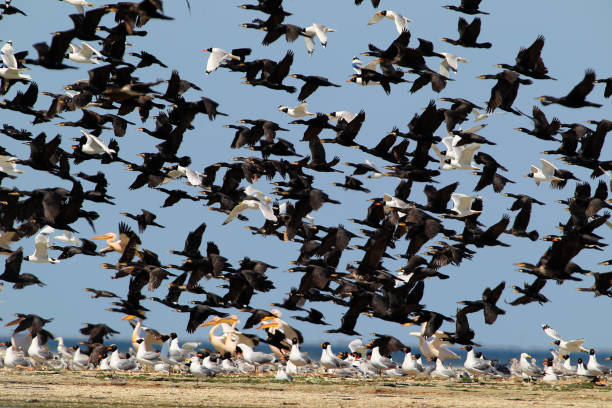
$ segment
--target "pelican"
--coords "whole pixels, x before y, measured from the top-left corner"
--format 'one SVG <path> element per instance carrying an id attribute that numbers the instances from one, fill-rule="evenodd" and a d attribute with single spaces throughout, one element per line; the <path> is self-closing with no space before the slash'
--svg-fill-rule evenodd
<path id="1" fill-rule="evenodd" d="M 281 319 L 282 314 L 280 310 L 276 309 L 272 309 L 270 312 L 273 316 L 264 317 L 261 322 L 263 324 L 257 329 L 266 329 L 270 334 L 274 335 L 277 329 L 283 334 L 285 338 L 281 343 L 289 348 L 291 343 L 296 343 L 291 339 L 297 339 L 297 343 L 303 344 L 303 335 L 297 330 Z M 286 353 L 274 346 L 270 345 L 270 348 L 273 353 L 280 357 L 284 356 Z"/>
<path id="2" fill-rule="evenodd" d="M 122 254 L 132 239 L 134 239 L 137 245 L 140 244 L 140 240 L 138 237 L 126 223 L 120 222 L 119 225 L 119 237 L 113 232 L 109 232 L 103 235 L 95 236 L 90 239 L 105 239 L 107 243 L 107 247 L 100 250 L 99 253 L 103 254 L 109 252 L 115 251 Z"/>
<path id="3" fill-rule="evenodd" d="M 216 351 L 222 355 L 229 353 L 235 355 L 237 343 L 243 343 L 250 347 L 254 347 L 255 345 L 253 341 L 247 336 L 236 330 L 235 328 L 239 321 L 238 317 L 234 315 L 230 316 L 232 317 L 226 318 L 213 317 L 209 322 L 203 323 L 200 327 L 214 326 L 209 330 L 209 341 Z M 222 328 L 224 334 L 220 335 L 215 335 L 215 331 L 219 328 Z"/>

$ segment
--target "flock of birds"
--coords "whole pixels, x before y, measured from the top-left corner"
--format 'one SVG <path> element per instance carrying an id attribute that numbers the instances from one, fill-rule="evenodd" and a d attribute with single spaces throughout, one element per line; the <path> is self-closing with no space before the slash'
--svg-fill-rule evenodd
<path id="1" fill-rule="evenodd" d="M 560 350 L 541 369 L 525 354 L 505 368 L 473 352 L 475 333 L 469 326 L 468 315 L 482 311 L 487 325 L 506 313 L 497 303 L 506 286 L 504 280 L 493 288 L 486 287 L 479 299 L 463 301 L 453 317 L 422 305 L 426 279 L 450 279 L 441 269 L 474 257 L 487 246 L 510 246 L 502 240 L 505 233 L 536 242 L 541 234 L 528 228 L 533 204 L 544 205 L 542 201 L 524 194 L 503 193 L 513 199 L 510 210 L 518 212 L 512 224 L 507 214 L 488 227 L 478 220 L 484 209 L 482 197 L 457 192 L 459 181 L 440 188 L 433 186 L 442 171 L 468 170 L 479 176 L 474 192 L 490 187 L 499 194 L 513 181 L 499 173 L 508 170 L 480 148 L 497 143 L 478 134 L 487 124 L 461 129 L 471 114 L 477 123 L 499 110 L 532 119 L 534 128 L 516 130 L 557 145 L 545 154 L 559 155 L 566 164 L 586 168 L 599 180 L 595 188 L 545 158 L 525 176 L 562 190 L 573 180 L 574 194 L 562 202 L 570 212 L 567 221 L 559 225 L 562 234 L 542 237 L 551 244 L 536 263 L 518 261 L 519 271 L 534 276 L 534 282 L 512 287 L 520 296 L 508 303 L 513 306 L 549 301 L 541 292 L 547 282 L 579 281 L 589 274 L 595 281 L 579 290 L 612 298 L 612 273 L 592 272 L 571 261 L 583 250 L 602 251 L 607 245 L 595 230 L 612 226 L 609 220 L 612 160 L 600 156 L 612 121 L 590 121 L 594 127 L 547 118 L 543 110 L 534 105 L 530 116 L 514 105 L 519 88 L 552 78 L 542 58 L 543 35 L 517 53 L 514 64 L 498 64 L 504 71 L 479 77 L 495 81 L 486 108 L 463 98 L 440 98 L 451 107 L 438 107 L 433 100 L 411 119 L 405 131 L 395 128 L 371 147 L 356 142 L 367 112 L 336 111 L 326 114 L 309 112 L 306 99 L 321 87 L 340 87 L 324 76 L 291 74 L 294 54 L 290 49 L 280 61 L 250 58 L 254 50 L 207 48 L 206 75 L 221 69 L 244 74 L 244 83 L 298 96 L 298 106 L 278 106 L 278 111 L 291 117 L 289 124 L 306 126 L 301 142 L 308 143 L 309 155 L 298 154 L 299 146 L 276 135 L 289 130 L 268 119 L 244 119 L 224 126 L 235 132 L 230 147 L 261 154 L 209 164 L 200 172 L 191 168 L 192 156 L 178 156 L 183 138 L 199 113 L 212 120 L 225 115 L 210 97 L 187 98 L 201 89 L 172 70 L 169 80 L 143 82 L 134 74 L 153 64 L 168 68 L 159 57 L 146 51 L 126 54 L 128 38 L 147 35 L 142 28 L 152 19 L 173 20 L 164 14 L 162 0 L 117 3 L 96 7 L 85 0 L 62 0 L 77 8 L 70 16 L 75 28 L 53 33 L 50 43 L 34 43 L 37 59 L 9 40 L 1 46 L 0 95 L 16 86 L 17 94 L 0 102 L 0 107 L 31 116 L 33 124 L 52 122 L 81 130 L 72 148 L 64 151 L 60 134 L 53 138 L 4 124 L 0 133 L 30 146 L 30 157 L 19 158 L 0 147 L 0 180 L 19 179 L 22 166 L 57 177 L 69 188 L 41 186 L 30 191 L 0 186 L 0 251 L 7 256 L 0 279 L 18 290 L 43 283 L 36 275 L 21 271 L 24 262 L 59 264 L 73 257 L 119 255 L 115 263 L 102 263 L 103 268 L 116 271 L 112 279 L 127 278 L 127 294 L 122 297 L 106 290 L 86 288 L 93 298 L 117 299 L 109 310 L 135 321 L 132 357 L 121 356 L 116 346 L 104 344 L 115 331 L 105 324 L 87 324 L 80 332 L 88 337 L 86 352 L 75 346 L 71 352 L 58 337 L 58 354 L 52 354 L 44 344 L 54 336 L 42 327 L 53 319 L 17 312 L 16 329 L 2 359 L 7 366 L 93 367 L 124 370 L 155 366 L 169 371 L 189 360 L 191 373 L 201 375 L 275 368 L 280 377 L 321 367 L 335 370 L 336 375 L 397 375 L 429 373 L 449 378 L 459 374 L 443 362 L 458 356 L 444 345 L 462 345 L 469 351 L 461 374 L 536 377 L 553 382 L 566 375 L 602 377 L 610 370 L 596 361 L 595 351 L 583 349 L 581 340 L 567 342 L 546 325 L 543 330 L 556 340 Z M 184 247 L 169 252 L 185 258 L 181 265 L 164 265 L 156 253 L 145 248 L 141 236 L 148 227 L 164 228 L 151 211 L 121 214 L 137 223 L 139 234 L 122 221 L 117 231 L 90 238 L 105 240 L 108 246 L 100 250 L 92 240 L 76 236 L 72 224 L 82 219 L 92 226 L 99 217 L 91 203 L 116 204 L 107 192 L 108 180 L 103 169 L 120 163 L 136 176 L 126 195 L 146 186 L 165 196 L 164 208 L 186 199 L 227 215 L 223 224 L 246 220 L 245 211 L 258 210 L 265 220 L 262 226 L 249 226 L 250 233 L 273 237 L 282 251 L 291 242 L 302 245 L 290 273 L 302 273 L 300 282 L 272 311 L 251 307 L 252 296 L 276 288 L 265 272 L 278 267 L 245 256 L 237 265 L 222 255 L 216 243 L 209 241 L 204 255 L 200 250 L 206 222 L 187 234 Z M 365 65 L 358 56 L 351 61 L 354 73 L 347 81 L 356 85 L 380 87 L 388 94 L 399 84 L 411 82 L 411 94 L 428 85 L 436 92 L 442 91 L 465 58 L 435 50 L 433 43 L 420 37 L 418 47 L 410 48 L 409 19 L 394 10 L 377 11 L 367 24 L 393 20 L 398 36 L 383 49 L 370 44 L 364 55 L 374 58 Z M 366 347 L 357 339 L 349 345 L 351 352 L 337 357 L 326 342 L 318 363 L 298 350 L 304 339 L 300 331 L 283 321 L 279 308 L 307 313 L 294 319 L 312 324 L 328 324 L 312 303 L 333 303 L 347 308 L 338 327 L 327 331 L 356 337 L 356 322 L 362 314 L 402 325 L 422 325 L 416 336 L 422 354 L 437 363 L 428 369 L 398 338 L 380 334 Z M 317 225 L 313 214 L 323 206 L 343 204 L 314 185 L 319 173 L 338 173 L 339 156 L 328 161 L 325 148 L 331 144 L 360 150 L 366 160 L 347 164 L 355 170 L 334 186 L 370 193 L 363 179 L 397 178 L 395 192 L 371 199 L 362 219 L 350 219 L 367 239 L 365 245 L 349 245 L 358 235 L 343 225 Z M 262 45 L 304 38 L 308 55 L 314 54 L 317 41 L 324 49 L 334 29 L 318 23 L 305 27 L 284 23 L 292 14 L 277 0 L 261 0 L 238 7 L 258 12 L 260 17 L 241 27 L 264 32 Z M 186 331 L 193 334 L 199 326 L 213 326 L 208 337 L 216 352 L 197 353 L 198 344 L 179 345 L 176 333 L 165 335 L 141 325 L 149 310 L 145 301 L 154 301 L 189 316 Z M 65 85 L 66 94 L 42 92 L 27 71 L 30 64 L 53 70 L 73 68 L 70 64 L 94 64 L 87 79 Z M 587 69 L 584 76 L 565 97 L 541 96 L 542 105 L 558 104 L 570 108 L 602 106 L 586 99 L 597 83 L 606 83 L 605 98 L 612 94 L 612 78 L 597 79 L 594 70 Z M 142 164 L 120 157 L 120 140 L 137 130 L 161 141 L 154 152 L 141 153 Z M 459 39 L 441 39 L 454 46 L 488 49 L 493 44 L 479 41 L 482 20 L 476 16 L 470 24 L 461 16 L 458 22 Z M 405 265 L 396 274 L 385 268 L 384 261 L 405 237 Z M 481 14 L 480 1 L 466 0 L 444 8 L 470 15 Z M 268 337 L 245 334 L 236 328 L 239 320 L 229 309 L 251 313 L 241 331 L 258 326 Z M 23 248 L 11 249 L 12 244 L 35 236 L 35 253 L 24 257 Z M 26 14 L 7 0 L 0 7 L 0 19 Z M 347 251 L 363 251 L 363 258 L 341 270 L 341 256 Z M 154 117 L 156 128 L 137 127 L 124 116 L 136 111 L 142 123 Z M 79 164 L 89 160 L 100 164 L 97 175 L 74 171 Z M 143 289 L 154 290 L 171 278 L 165 298 L 144 296 Z M 253 185 L 264 178 L 272 183 L 274 200 Z M 572 366 L 568 355 L 577 352 L 589 352 L 589 361 Z M 40 92 L 53 99 L 48 109 L 34 109 Z M 411 189 L 422 188 L 428 202 L 410 201 Z M 81 111 L 78 121 L 57 121 L 62 113 Z M 165 184 L 181 179 L 193 190 L 169 189 Z M 407 354 L 401 366 L 387 356 L 402 349 Z M 179 302 L 185 292 L 201 297 L 187 305 Z M 269 344 L 273 355 L 252 350 L 259 343 Z M 223 280 L 223 295 L 210 291 L 215 280 Z M 106 14 L 115 18 L 113 28 L 99 25 Z M 460 232 L 449 228 L 446 219 L 464 224 Z M 112 130 L 116 139 L 104 143 L 101 133 Z M 303 82 L 300 89 L 284 83 L 289 77 Z M 445 322 L 454 323 L 455 331 L 439 330 Z M 440 62 L 439 70 L 430 69 L 427 58 Z M 380 170 L 371 157 L 390 163 Z M 447 239 L 426 247 L 439 233 Z M 50 245 L 52 238 L 67 243 L 63 246 Z M 322 132 L 336 133 L 334 138 L 320 138 Z M 435 136 L 442 126 L 449 136 Z M 91 190 L 84 189 L 83 182 L 94 183 Z M 153 88 L 165 84 L 164 94 Z"/>

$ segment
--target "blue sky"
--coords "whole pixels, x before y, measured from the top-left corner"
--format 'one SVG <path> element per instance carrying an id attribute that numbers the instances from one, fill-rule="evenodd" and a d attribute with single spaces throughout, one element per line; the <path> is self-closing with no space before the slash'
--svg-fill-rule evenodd
<path id="1" fill-rule="evenodd" d="M 540 95 L 564 96 L 582 78 L 586 68 L 594 68 L 598 77 L 609 77 L 611 27 L 607 20 L 612 7 L 609 2 L 540 1 L 483 2 L 480 8 L 492 14 L 484 16 L 479 40 L 494 43 L 490 50 L 460 48 L 439 41 L 441 37 L 457 38 L 457 19 L 463 15 L 440 8 L 455 1 L 382 1 L 380 9 L 395 10 L 411 19 L 412 47 L 418 37 L 433 40 L 436 50 L 454 53 L 470 60 L 439 95 L 428 87 L 410 95 L 409 84 L 394 86 L 389 97 L 379 87 L 360 87 L 344 81 L 352 74 L 351 58 L 366 50 L 369 42 L 384 49 L 398 34 L 389 19 L 371 26 L 365 25 L 376 11 L 366 1 L 358 8 L 350 1 L 285 1 L 285 8 L 294 14 L 285 21 L 305 27 L 315 22 L 333 27 L 326 50 L 317 43 L 314 56 L 308 57 L 302 38 L 289 45 L 282 38 L 267 48 L 259 45 L 264 33 L 240 28 L 240 24 L 266 15 L 236 8 L 243 1 L 193 1 L 191 14 L 182 1 L 165 1 L 165 14 L 175 17 L 175 21 L 150 21 L 144 28 L 149 34 L 145 37 L 131 37 L 129 51 L 149 50 L 171 68 L 148 67 L 136 72 L 143 82 L 169 78 L 172 68 L 204 90 L 202 94 L 219 102 L 219 110 L 230 115 L 211 122 L 202 115 L 194 122 L 196 129 L 187 133 L 178 155 L 189 154 L 193 159 L 192 168 L 199 170 L 212 163 L 252 153 L 228 149 L 234 133 L 222 126 L 244 118 L 273 120 L 292 131 L 279 135 L 293 142 L 300 153 L 308 154 L 307 144 L 299 142 L 305 127 L 287 124 L 292 119 L 277 112 L 277 105 L 297 106 L 296 95 L 241 84 L 240 74 L 219 70 L 206 77 L 204 48 L 254 48 L 251 58 L 281 59 L 289 48 L 296 53 L 291 73 L 325 76 L 342 88 L 321 88 L 308 98 L 310 112 L 365 109 L 367 117 L 356 141 L 372 147 L 395 126 L 404 130 L 411 117 L 438 97 L 463 97 L 477 103 L 488 100 L 493 81 L 476 80 L 477 75 L 497 73 L 496 63 L 512 63 L 520 47 L 530 45 L 540 33 L 547 37 L 542 57 L 555 81 L 537 81 L 529 87 L 521 86 L 515 106 L 528 113 Z M 505 235 L 501 239 L 512 247 L 479 249 L 473 260 L 441 270 L 452 276 L 448 281 L 427 280 L 423 302 L 430 308 L 452 316 L 459 300 L 480 298 L 483 288 L 507 281 L 499 306 L 508 311 L 492 326 L 485 325 L 481 314 L 469 315 L 478 343 L 489 346 L 547 346 L 548 339 L 539 326 L 546 322 L 568 338 L 586 337 L 586 345 L 609 346 L 610 328 L 601 324 L 602 312 L 610 309 L 610 299 L 577 292 L 575 287 L 592 285 L 590 276 L 580 283 L 549 284 L 542 290 L 551 302 L 511 308 L 502 301 L 514 299 L 509 287 L 534 280 L 515 271 L 514 262 L 536 262 L 549 245 Z M 234 263 L 246 255 L 280 267 L 268 273 L 278 290 L 254 296 L 253 306 L 267 308 L 270 302 L 280 302 L 291 287 L 298 285 L 301 274 L 284 273 L 300 245 L 252 235 L 243 227 L 264 224 L 259 212 L 247 214 L 249 222 L 236 221 L 221 227 L 225 216 L 192 202 L 182 202 L 168 209 L 159 209 L 165 196 L 145 188 L 132 192 L 127 190 L 135 176 L 116 163 L 102 168 L 91 161 L 72 168 L 87 172 L 105 171 L 110 181 L 109 194 L 116 197 L 116 206 L 88 202 L 85 209 L 99 211 L 96 232 L 116 231 L 118 221 L 128 221 L 119 212 L 138 212 L 141 207 L 154 212 L 165 230 L 150 228 L 142 235 L 143 247 L 158 252 L 163 263 L 179 263 L 181 258 L 165 253 L 169 249 L 180 249 L 188 232 L 204 221 L 208 226 L 203 239 L 217 242 L 223 255 Z M 36 274 L 47 286 L 14 291 L 7 284 L 0 294 L 0 315 L 6 322 L 15 311 L 56 318 L 48 328 L 55 334 L 75 338 L 82 322 L 104 322 L 127 336 L 131 330 L 116 314 L 104 311 L 109 305 L 104 299 L 92 300 L 81 289 L 89 286 L 126 295 L 128 280 L 109 280 L 111 272 L 100 267 L 101 262 L 115 263 L 117 254 L 108 254 L 106 258 L 76 257 L 56 265 L 23 263 L 22 271 Z M 522 177 L 532 164 L 539 164 L 540 152 L 556 148 L 555 143 L 542 141 L 512 129 L 533 126 L 528 118 L 497 112 L 480 133 L 498 145 L 480 148 L 511 170 L 505 176 L 517 182 L 503 191 L 528 194 L 548 204 L 544 207 L 534 206 L 530 227 L 544 235 L 557 233 L 556 225 L 569 215 L 557 201 L 572 195 L 574 182 L 560 192 Z M 33 43 L 51 40 L 50 33 L 71 28 L 72 6 L 49 0 L 33 2 L 15 1 L 29 16 L 9 16 L 0 21 L 0 39 L 12 39 L 16 51 L 30 50 Z M 319 225 L 343 224 L 354 233 L 360 228 L 346 219 L 364 217 L 369 198 L 393 192 L 398 179 L 364 180 L 373 193 L 347 192 L 330 184 L 343 180 L 343 176 L 316 174 L 316 186 L 342 202 L 342 206 L 327 205 L 312 214 Z M 588 99 L 605 105 L 601 108 L 570 109 L 553 105 L 543 109 L 549 119 L 557 115 L 565 123 L 611 118 L 610 101 L 603 98 L 603 86 L 598 84 Z M 33 65 L 29 73 L 42 91 L 61 92 L 64 85 L 87 76 L 88 66 L 78 65 L 78 69 L 52 72 Z M 62 133 L 64 150 L 80 135 L 79 128 L 60 128 L 50 124 L 31 126 L 28 117 L 1 110 L 0 122 L 53 136 Z M 175 331 L 183 337 L 188 317 L 147 301 L 149 309 L 147 324 L 163 332 Z M 330 327 L 296 324 L 309 342 L 325 338 L 338 342 L 351 340 L 346 336 L 325 334 L 322 330 L 338 327 L 343 308 L 318 303 L 311 305 L 324 312 Z M 137 153 L 155 150 L 156 140 L 132 128 L 119 141 L 123 158 L 139 163 Z M 513 202 L 488 188 L 478 194 L 484 196 L 484 211 L 479 220 L 488 226 L 498 221 Z M 412 344 L 407 328 L 361 316 L 356 328 L 367 340 L 369 332 L 389 333 Z M 2 185 L 29 189 L 40 185 L 69 187 L 59 179 L 25 168 L 26 174 Z M 457 192 L 471 194 L 478 179 L 469 172 L 443 172 L 438 188 L 459 180 Z M 584 251 L 573 260 L 584 268 L 599 272 L 608 270 L 596 264 L 610 257 L 608 252 Z M 366 157 L 354 149 L 326 145 L 328 158 L 338 154 L 342 161 L 363 161 Z M 2 145 L 21 158 L 28 154 L 27 146 L 4 138 Z M 553 162 L 587 181 L 589 173 L 577 167 L 569 167 L 554 158 Z M 84 221 L 73 225 L 85 238 L 96 235 Z M 346 251 L 339 265 L 361 259 L 362 252 Z M 423 203 L 422 184 L 415 184 L 410 199 Z M 35 109 L 47 109 L 51 99 L 40 95 Z M 33 251 L 33 238 L 20 242 L 27 254 Z M 255 187 L 269 194 L 272 187 L 263 179 Z M 611 157 L 610 140 L 602 150 L 602 161 Z M 65 112 L 64 120 L 78 120 L 81 112 Z M 447 227 L 461 231 L 462 222 L 446 220 Z M 384 263 L 390 271 L 403 265 L 400 260 Z M 394 254 L 404 252 L 408 241 L 399 241 Z M 611 230 L 603 228 L 597 231 L 609 242 Z M 187 100 L 198 100 L 200 93 L 189 90 Z M 303 82 L 289 78 L 284 83 L 300 87 Z M 5 97 L 10 98 L 23 86 L 16 85 Z M 112 16 L 106 16 L 101 24 L 113 26 Z M 438 59 L 428 59 L 428 65 L 437 70 Z M 223 282 L 211 281 L 205 283 L 210 290 Z M 142 126 L 136 113 L 126 117 Z M 105 130 L 101 139 L 108 141 L 113 133 Z M 164 297 L 164 285 L 152 295 Z M 0 327 L 0 335 L 9 335 L 9 330 Z M 187 187 L 176 181 L 170 188 Z M 183 295 L 181 304 L 195 297 Z M 154 128 L 151 118 L 143 127 Z M 365 244 L 365 239 L 357 239 L 352 244 Z M 369 157 L 379 166 L 386 163 Z M 348 173 L 349 167 L 336 167 Z M 165 85 L 155 88 L 164 93 Z M 207 337 L 203 330 L 196 337 Z"/>

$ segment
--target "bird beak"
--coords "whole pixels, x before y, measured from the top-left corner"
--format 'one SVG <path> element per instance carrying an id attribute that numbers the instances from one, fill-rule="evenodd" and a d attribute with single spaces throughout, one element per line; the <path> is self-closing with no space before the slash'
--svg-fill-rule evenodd
<path id="1" fill-rule="evenodd" d="M 131 315 L 127 315 L 123 317 L 120 320 L 126 321 L 134 319 L 137 319 L 138 317 L 139 316 Z"/>
<path id="2" fill-rule="evenodd" d="M 111 237 L 111 235 L 109 234 L 104 234 L 106 235 L 101 235 L 90 238 L 91 239 L 110 239 Z"/>
<path id="3" fill-rule="evenodd" d="M 271 323 L 263 325 L 256 327 L 256 329 L 264 329 L 273 328 L 277 328 L 279 327 L 278 323 Z"/>

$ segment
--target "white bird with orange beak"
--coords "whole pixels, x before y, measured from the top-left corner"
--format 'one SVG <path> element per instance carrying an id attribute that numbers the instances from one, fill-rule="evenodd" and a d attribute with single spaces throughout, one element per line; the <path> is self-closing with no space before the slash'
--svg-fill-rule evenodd
<path id="1" fill-rule="evenodd" d="M 103 254 L 108 252 L 112 252 L 114 251 L 123 254 L 130 241 L 134 240 L 136 246 L 140 244 L 141 242 L 139 238 L 127 224 L 120 222 L 119 225 L 119 236 L 113 232 L 109 232 L 103 235 L 95 236 L 90 239 L 105 239 L 107 243 L 107 247 L 100 250 L 99 253 Z"/>
<path id="2" fill-rule="evenodd" d="M 384 18 L 386 18 L 394 21 L 396 26 L 397 31 L 401 34 L 402 32 L 407 30 L 407 23 L 413 21 L 396 12 L 391 10 L 382 10 L 384 11 L 377 12 L 370 20 L 366 25 L 371 25 L 376 23 L 380 21 Z"/>

